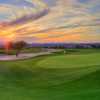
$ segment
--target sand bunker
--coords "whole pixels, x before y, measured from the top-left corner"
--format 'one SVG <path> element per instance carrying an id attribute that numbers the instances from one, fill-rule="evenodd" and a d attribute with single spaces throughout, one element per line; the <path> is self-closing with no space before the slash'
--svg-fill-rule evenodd
<path id="1" fill-rule="evenodd" d="M 52 54 L 49 52 L 43 52 L 39 53 L 23 53 L 18 55 L 20 56 L 16 57 L 16 55 L 0 55 L 0 61 L 7 61 L 20 60 L 26 59 L 38 56 Z"/>

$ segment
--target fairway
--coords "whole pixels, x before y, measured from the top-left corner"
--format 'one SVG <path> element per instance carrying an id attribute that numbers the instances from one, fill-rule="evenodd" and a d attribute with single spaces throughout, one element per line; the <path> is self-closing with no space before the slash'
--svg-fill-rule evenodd
<path id="1" fill-rule="evenodd" d="M 37 57 L 31 59 L 19 61 L 12 61 L 0 62 L 0 100 L 99 100 L 100 96 L 100 50 L 92 49 L 81 49 L 77 50 L 66 50 L 66 54 L 62 53 L 64 52 L 58 53 L 54 53 L 54 54 Z"/>

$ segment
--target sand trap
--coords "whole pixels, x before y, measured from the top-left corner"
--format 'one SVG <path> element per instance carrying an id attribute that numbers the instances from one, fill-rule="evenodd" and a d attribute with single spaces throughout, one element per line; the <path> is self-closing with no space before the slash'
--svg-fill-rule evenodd
<path id="1" fill-rule="evenodd" d="M 20 56 L 16 57 L 16 55 L 7 55 L 1 54 L 0 57 L 0 61 L 8 61 L 21 60 L 30 58 L 39 56 L 51 54 L 55 52 L 59 52 L 63 50 L 60 49 L 44 49 L 47 51 L 43 51 L 38 53 L 22 53 L 18 55 Z"/>
<path id="2" fill-rule="evenodd" d="M 7 61 L 20 60 L 26 59 L 38 56 L 51 54 L 51 52 L 43 52 L 39 53 L 27 53 L 19 54 L 19 56 L 17 58 L 16 55 L 0 55 L 0 61 Z"/>

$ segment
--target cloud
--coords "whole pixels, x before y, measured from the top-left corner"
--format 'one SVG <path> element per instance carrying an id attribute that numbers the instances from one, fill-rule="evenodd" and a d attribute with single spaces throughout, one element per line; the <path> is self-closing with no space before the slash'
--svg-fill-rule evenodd
<path id="1" fill-rule="evenodd" d="M 14 25 L 27 23 L 27 22 L 36 20 L 46 15 L 47 13 L 48 15 L 49 10 L 48 9 L 44 9 L 44 10 L 39 12 L 36 14 L 25 15 L 20 18 L 17 19 L 9 23 L 9 25 Z"/>
<path id="2" fill-rule="evenodd" d="M 8 18 L 3 17 L 3 18 L 4 19 L 0 18 L 1 19 L 6 21 L 7 19 L 6 28 L 1 22 L 0 29 L 0 37 L 13 37 L 15 40 L 24 39 L 30 42 L 30 41 L 37 42 L 55 42 L 59 41 L 57 42 L 80 41 L 98 41 L 100 36 L 100 28 L 99 30 L 100 24 L 100 14 L 98 4 L 99 6 L 100 0 L 90 0 L 86 1 L 80 0 L 21 0 L 21 3 L 19 6 L 19 1 L 16 1 L 16 0 L 11 3 L 1 4 L 2 6 L 0 7 L 1 11 L 0 14 L 4 16 L 2 13 L 8 14 Z M 9 16 L 9 13 L 9 11 L 11 12 Z M 14 3 L 17 2 L 16 4 Z M 93 38 L 94 35 L 94 40 Z M 5 28 L 5 32 L 4 30 Z"/>

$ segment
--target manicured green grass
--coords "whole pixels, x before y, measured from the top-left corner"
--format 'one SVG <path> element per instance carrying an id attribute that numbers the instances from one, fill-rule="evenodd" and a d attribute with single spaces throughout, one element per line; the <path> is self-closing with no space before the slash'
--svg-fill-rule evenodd
<path id="1" fill-rule="evenodd" d="M 100 52 L 99 50 L 85 49 L 86 50 L 80 49 L 82 50 L 68 50 L 67 54 L 59 53 L 58 53 L 51 55 L 46 56 L 38 57 L 31 59 L 20 61 L 0 62 L 0 100 L 99 100 L 100 98 Z"/>

